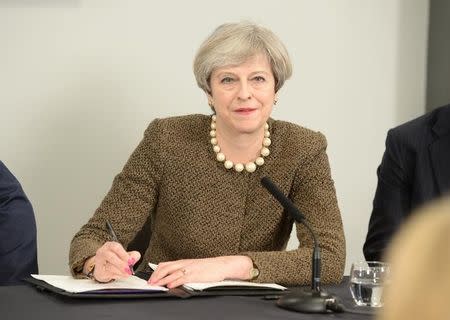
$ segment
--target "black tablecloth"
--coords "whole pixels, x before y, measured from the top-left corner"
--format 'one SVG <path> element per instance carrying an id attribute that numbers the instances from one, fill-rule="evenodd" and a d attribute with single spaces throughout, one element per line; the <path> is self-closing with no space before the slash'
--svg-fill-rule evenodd
<path id="1" fill-rule="evenodd" d="M 119 319 L 123 320 L 140 319 L 256 319 L 260 320 L 271 319 L 373 319 L 373 315 L 347 313 L 335 314 L 301 314 L 282 309 L 276 306 L 276 300 L 266 300 L 258 296 L 226 296 L 204 297 L 193 297 L 186 299 L 175 298 L 129 299 L 120 300 L 116 299 L 78 299 L 60 296 L 47 292 L 43 292 L 29 285 L 0 287 L 0 318 L 9 320 L 28 319 L 59 319 L 70 320 L 99 319 Z M 362 310 L 354 306 L 347 285 L 347 278 L 338 286 L 324 287 L 329 293 L 333 293 L 340 297 L 347 308 L 357 311 Z"/>

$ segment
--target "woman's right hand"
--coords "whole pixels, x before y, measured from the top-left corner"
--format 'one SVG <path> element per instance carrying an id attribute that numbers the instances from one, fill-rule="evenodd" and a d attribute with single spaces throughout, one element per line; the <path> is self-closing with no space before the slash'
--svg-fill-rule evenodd
<path id="1" fill-rule="evenodd" d="M 95 267 L 93 275 L 95 279 L 100 282 L 107 282 L 118 279 L 126 278 L 132 274 L 131 267 L 139 260 L 141 255 L 138 251 L 133 251 L 127 252 L 119 242 L 107 242 L 96 251 L 96 255 L 86 260 L 82 271 L 86 274 L 90 265 L 95 264 Z"/>

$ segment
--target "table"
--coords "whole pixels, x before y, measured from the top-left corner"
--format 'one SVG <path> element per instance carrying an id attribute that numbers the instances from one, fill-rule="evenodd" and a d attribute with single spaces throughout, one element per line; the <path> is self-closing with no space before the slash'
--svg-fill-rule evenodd
<path id="1" fill-rule="evenodd" d="M 335 314 L 301 314 L 279 308 L 275 304 L 275 300 L 267 300 L 257 296 L 231 296 L 193 297 L 186 299 L 175 298 L 129 299 L 120 300 L 116 299 L 77 299 L 58 296 L 49 292 L 42 292 L 29 285 L 0 287 L 0 318 L 9 320 L 30 319 L 43 319 L 48 320 L 53 319 L 74 320 L 97 319 L 119 319 L 123 320 L 140 319 L 254 319 L 262 320 L 269 319 L 374 319 L 373 315 L 347 313 Z M 325 290 L 340 297 L 347 308 L 354 310 L 361 310 L 353 305 L 347 284 L 348 279 L 346 277 L 341 284 L 336 286 L 324 286 Z"/>

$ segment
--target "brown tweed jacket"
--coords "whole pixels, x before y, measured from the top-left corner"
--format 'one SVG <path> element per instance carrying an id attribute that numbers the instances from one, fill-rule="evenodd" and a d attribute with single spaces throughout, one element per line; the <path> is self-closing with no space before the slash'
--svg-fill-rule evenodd
<path id="1" fill-rule="evenodd" d="M 252 173 L 238 172 L 225 169 L 222 163 L 217 162 L 209 140 L 210 117 L 202 114 L 154 120 L 149 126 L 142 140 L 127 162 L 121 173 L 116 176 L 110 190 L 93 216 L 73 238 L 70 249 L 70 267 L 73 275 L 80 275 L 84 261 L 89 257 L 109 238 L 105 228 L 105 220 L 109 219 L 115 228 L 120 242 L 126 247 L 146 222 L 151 238 L 139 270 L 146 269 L 147 262 L 158 262 L 187 258 L 197 258 L 241 254 L 249 256 L 260 270 L 258 282 L 274 282 L 287 285 L 299 285 L 310 283 L 312 240 L 304 226 L 295 224 L 300 245 L 296 250 L 284 251 L 293 225 L 293 220 L 260 184 L 261 177 L 269 176 L 306 216 L 315 230 L 322 249 L 322 278 L 324 282 L 339 282 L 343 274 L 345 259 L 345 242 L 342 223 L 337 203 L 335 190 L 326 153 L 326 141 L 324 135 L 287 122 L 269 119 L 272 144 L 270 148 L 271 154 L 265 158 L 265 164 Z"/>

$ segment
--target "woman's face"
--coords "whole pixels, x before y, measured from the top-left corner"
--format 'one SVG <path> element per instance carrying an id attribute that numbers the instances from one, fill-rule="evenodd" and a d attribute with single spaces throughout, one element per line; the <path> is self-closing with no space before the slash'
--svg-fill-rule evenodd
<path id="1" fill-rule="evenodd" d="M 239 134 L 245 133 L 249 134 L 261 131 L 264 125 L 271 113 L 275 97 L 275 81 L 269 61 L 265 55 L 260 54 L 252 57 L 242 64 L 234 66 L 226 66 L 213 70 L 210 81 L 211 91 L 210 99 L 216 112 L 218 129 L 222 127 L 229 131 Z"/>

